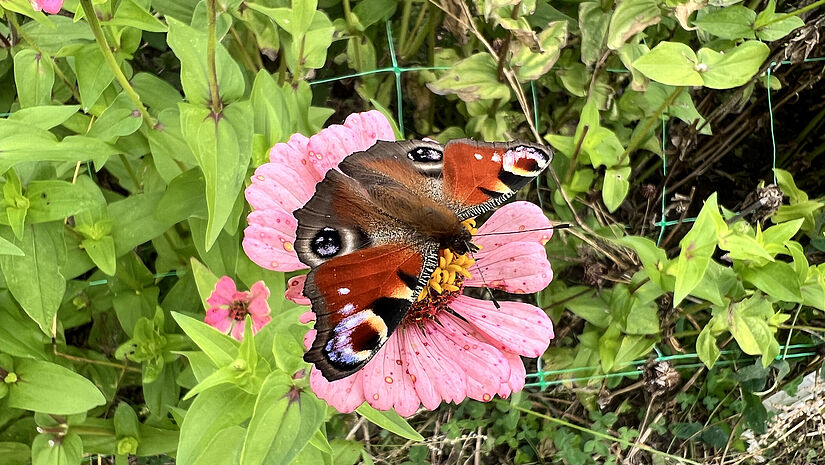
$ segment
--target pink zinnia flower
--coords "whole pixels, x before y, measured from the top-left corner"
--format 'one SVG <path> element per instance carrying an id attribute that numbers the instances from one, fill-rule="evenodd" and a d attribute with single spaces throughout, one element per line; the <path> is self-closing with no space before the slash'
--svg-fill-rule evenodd
<path id="1" fill-rule="evenodd" d="M 234 282 L 229 276 L 223 276 L 216 284 L 215 289 L 207 300 L 209 306 L 204 321 L 211 326 L 224 333 L 231 333 L 232 337 L 239 341 L 243 339 L 245 328 L 245 319 L 248 314 L 252 319 L 253 332 L 256 333 L 271 320 L 270 313 L 270 308 L 267 302 L 270 292 L 262 280 L 254 283 L 249 291 L 238 291 Z"/>
<path id="2" fill-rule="evenodd" d="M 498 209 L 478 231 L 474 241 L 482 249 L 473 256 L 478 261 L 468 269 L 472 276 L 460 282 L 458 291 L 433 294 L 413 306 L 407 316 L 376 355 L 358 373 L 330 383 L 314 366 L 310 376 L 312 390 L 341 412 L 351 412 L 365 401 L 377 409 L 386 410 L 393 408 L 401 415 L 410 416 L 422 405 L 433 410 L 443 401 L 458 403 L 467 397 L 487 402 L 496 394 L 504 397 L 523 388 L 526 372 L 520 356 L 537 357 L 544 352 L 553 336 L 552 322 L 541 308 L 518 302 L 500 302 L 500 310 L 491 302 L 462 295 L 463 286 L 482 287 L 479 266 L 488 286 L 514 293 L 533 293 L 546 288 L 553 276 L 543 245 L 552 235 L 552 226 L 539 207 L 527 202 L 515 202 Z M 390 124 L 379 112 L 370 112 L 350 115 L 344 125 L 332 126 L 309 138 L 296 134 L 286 143 L 277 144 L 271 151 L 271 162 L 258 168 L 245 195 L 254 210 L 248 217 L 249 227 L 245 230 L 244 249 L 253 261 L 266 268 L 283 271 L 307 268 L 298 259 L 293 247 L 297 222 L 291 213 L 310 199 L 318 182 L 348 154 L 367 149 L 379 139 L 394 140 Z M 308 305 L 310 301 L 303 296 L 304 275 L 289 280 L 286 297 L 298 303 Z M 305 344 L 310 344 L 316 335 L 314 329 L 307 334 Z M 311 311 L 300 318 L 305 323 L 315 318 Z M 487 235 L 496 232 L 516 233 L 503 235 Z"/>
<path id="3" fill-rule="evenodd" d="M 47 13 L 54 14 L 58 13 L 62 7 L 64 0 L 31 0 L 31 3 L 35 11 L 46 11 Z"/>

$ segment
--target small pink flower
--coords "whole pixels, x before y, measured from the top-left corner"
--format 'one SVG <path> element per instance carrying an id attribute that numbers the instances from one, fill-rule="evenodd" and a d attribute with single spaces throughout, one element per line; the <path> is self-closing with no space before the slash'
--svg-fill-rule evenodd
<path id="1" fill-rule="evenodd" d="M 30 0 L 33 7 L 35 11 L 44 11 L 51 14 L 55 14 L 59 12 L 62 7 L 64 0 Z"/>
<path id="2" fill-rule="evenodd" d="M 443 401 L 459 403 L 467 397 L 488 402 L 496 393 L 504 398 L 524 387 L 526 371 L 520 356 L 537 357 L 544 352 L 553 336 L 552 322 L 542 309 L 525 303 L 501 302 L 498 310 L 491 302 L 463 296 L 460 290 L 424 300 L 415 305 L 387 342 L 362 370 L 344 379 L 328 382 L 314 366 L 310 376 L 311 387 L 318 396 L 340 411 L 351 412 L 365 401 L 377 409 L 386 410 L 393 408 L 401 415 L 410 416 L 422 405 L 433 410 Z M 344 125 L 334 125 L 309 138 L 296 133 L 287 143 L 277 144 L 270 153 L 270 161 L 257 169 L 245 196 L 254 210 L 249 216 L 243 244 L 248 256 L 261 267 L 281 271 L 291 271 L 307 268 L 298 259 L 293 247 L 297 223 L 291 213 L 305 204 L 315 192 L 315 185 L 348 154 L 367 149 L 378 140 L 394 140 L 392 128 L 382 113 L 372 111 L 349 115 Z M 474 241 L 482 249 L 473 256 L 478 262 L 469 269 L 471 275 L 461 286 L 482 287 L 481 274 L 487 279 L 487 286 L 513 293 L 533 293 L 545 288 L 554 277 L 543 246 L 552 234 L 552 225 L 538 206 L 526 202 L 516 202 L 500 208 L 479 229 Z M 289 279 L 285 297 L 299 304 L 309 305 L 309 299 L 303 296 L 304 275 Z M 314 320 L 313 312 L 301 316 L 302 324 Z M 304 341 L 308 348 L 316 334 L 312 329 Z M 508 232 L 504 235 L 485 235 L 493 232 Z"/>
<path id="3" fill-rule="evenodd" d="M 262 280 L 253 284 L 250 291 L 238 291 L 234 282 L 229 276 L 223 276 L 217 283 L 215 289 L 207 300 L 209 306 L 204 321 L 211 326 L 224 333 L 231 333 L 232 337 L 239 341 L 243 339 L 245 327 L 245 319 L 247 315 L 251 315 L 253 326 L 253 332 L 256 333 L 271 320 L 270 313 L 270 308 L 267 302 L 270 292 Z"/>

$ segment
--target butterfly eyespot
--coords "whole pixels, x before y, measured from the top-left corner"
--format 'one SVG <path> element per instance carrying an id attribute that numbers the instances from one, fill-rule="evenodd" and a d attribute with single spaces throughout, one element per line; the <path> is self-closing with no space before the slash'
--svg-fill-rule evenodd
<path id="1" fill-rule="evenodd" d="M 341 251 L 342 245 L 340 234 L 337 230 L 329 227 L 325 227 L 319 231 L 312 240 L 311 245 L 312 250 L 319 258 L 330 258 L 335 256 Z"/>
<path id="2" fill-rule="evenodd" d="M 428 163 L 435 162 L 441 162 L 444 154 L 440 151 L 432 148 L 426 147 L 419 147 L 414 149 L 407 153 L 407 157 L 411 160 L 418 162 Z"/>

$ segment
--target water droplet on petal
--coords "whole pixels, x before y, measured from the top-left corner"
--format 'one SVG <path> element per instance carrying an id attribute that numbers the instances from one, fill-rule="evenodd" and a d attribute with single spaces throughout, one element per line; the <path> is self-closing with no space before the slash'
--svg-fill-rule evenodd
<path id="1" fill-rule="evenodd" d="M 384 379 L 384 381 L 388 384 L 392 384 L 393 382 L 393 378 L 389 376 L 386 376 Z"/>
<path id="2" fill-rule="evenodd" d="M 491 400 L 491 396 L 492 395 L 484 393 L 486 394 L 483 394 L 482 399 L 485 402 L 487 402 Z"/>
<path id="3" fill-rule="evenodd" d="M 260 181 L 265 181 L 266 178 L 262 175 L 258 175 L 257 177 L 256 175 L 256 179 L 258 179 Z"/>
<path id="4" fill-rule="evenodd" d="M 284 249 L 290 252 L 294 251 L 294 248 L 291 242 L 285 242 L 284 245 Z"/>
<path id="5" fill-rule="evenodd" d="M 378 400 L 379 398 L 379 393 L 378 395 L 377 393 L 373 395 L 373 398 L 374 400 Z"/>

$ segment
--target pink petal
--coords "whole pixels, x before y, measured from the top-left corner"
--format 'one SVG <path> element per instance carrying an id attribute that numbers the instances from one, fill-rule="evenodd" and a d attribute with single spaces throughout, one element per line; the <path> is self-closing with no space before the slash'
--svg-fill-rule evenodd
<path id="1" fill-rule="evenodd" d="M 204 320 L 205 323 L 215 328 L 221 332 L 226 333 L 230 326 L 231 326 L 232 320 L 229 316 L 229 310 L 225 308 L 214 307 L 207 310 Z"/>
<path id="2" fill-rule="evenodd" d="M 306 279 L 306 275 L 300 275 L 289 279 L 285 293 L 285 297 L 295 303 L 302 305 L 311 305 L 310 299 L 304 296 L 303 293 L 304 286 Z M 300 321 L 303 323 L 310 321 L 314 321 L 314 314 L 311 312 L 307 312 L 312 315 L 312 320 L 304 321 Z"/>
<path id="3" fill-rule="evenodd" d="M 315 170 L 323 176 L 331 169 L 337 167 L 343 158 L 350 154 L 363 149 L 357 148 L 362 146 L 359 135 L 354 131 L 342 125 L 332 125 L 311 137 L 307 149 L 308 160 Z"/>
<path id="4" fill-rule="evenodd" d="M 405 373 L 400 348 L 400 336 L 397 332 L 390 336 L 385 344 L 360 372 L 363 382 L 364 397 L 371 406 L 379 410 L 388 410 L 394 408 L 399 415 L 406 416 L 411 416 L 417 411 L 420 401 L 409 376 Z"/>
<path id="5" fill-rule="evenodd" d="M 403 359 L 406 365 L 406 371 L 410 376 L 416 391 L 423 405 L 430 410 L 437 408 L 441 401 L 458 403 L 465 399 L 467 387 L 464 371 L 453 361 L 451 357 L 447 357 L 431 342 L 430 333 L 438 331 L 436 324 L 428 321 L 424 323 L 426 335 L 415 325 L 404 329 Z"/>
<path id="6" fill-rule="evenodd" d="M 465 372 L 467 379 L 467 396 L 477 400 L 490 401 L 502 384 L 510 378 L 510 369 L 509 364 L 501 351 L 471 335 L 471 330 L 465 329 L 457 318 L 447 313 L 443 313 L 437 317 L 441 326 L 438 331 L 430 334 L 431 338 L 445 354 L 450 354 L 452 358 Z"/>
<path id="7" fill-rule="evenodd" d="M 507 398 L 511 393 L 521 391 L 525 385 L 526 371 L 524 364 L 519 355 L 508 351 L 502 351 L 510 366 L 510 376 L 508 380 L 500 386 L 498 393 L 500 397 Z"/>
<path id="8" fill-rule="evenodd" d="M 532 358 L 540 356 L 547 348 L 554 335 L 552 322 L 543 310 L 535 306 L 519 302 L 500 302 L 501 309 L 496 309 L 492 302 L 480 300 L 464 296 L 459 296 L 451 303 L 450 307 L 486 336 L 497 348 Z"/>
<path id="9" fill-rule="evenodd" d="M 536 242 L 514 242 L 502 247 L 493 248 L 489 251 L 480 251 L 475 254 L 476 263 L 469 270 L 472 276 L 465 281 L 465 285 L 473 287 L 484 287 L 484 282 L 481 276 L 487 279 L 487 286 L 513 293 L 532 293 L 541 291 L 552 281 L 553 275 L 551 266 L 546 257 L 544 246 Z"/>
<path id="10" fill-rule="evenodd" d="M 231 331 L 231 336 L 237 340 L 242 342 L 244 336 L 245 328 L 245 322 L 241 321 L 236 321 Z"/>
<path id="11" fill-rule="evenodd" d="M 552 236 L 553 232 L 551 223 L 544 214 L 540 207 L 530 202 L 518 201 L 506 205 L 497 210 L 478 230 L 473 242 L 481 247 L 483 252 L 488 252 L 503 245 L 515 242 L 536 242 L 542 244 L 546 243 Z M 489 235 L 491 233 L 508 233 Z M 526 231 L 522 233 L 515 233 L 518 231 Z"/>
<path id="12" fill-rule="evenodd" d="M 246 199 L 255 210 L 274 209 L 280 209 L 289 214 L 304 205 L 314 193 L 316 181 L 305 169 L 302 174 L 281 163 L 266 163 L 257 168 L 251 179 L 252 183 L 245 191 Z"/>
<path id="13" fill-rule="evenodd" d="M 251 286 L 248 310 L 253 317 L 261 317 L 269 315 L 271 311 L 267 301 L 270 294 L 269 290 L 263 281 L 258 281 Z"/>
<path id="14" fill-rule="evenodd" d="M 36 11 L 41 11 L 41 9 L 51 14 L 55 14 L 59 12 L 62 7 L 64 0 L 32 0 L 32 5 Z"/>
<path id="15" fill-rule="evenodd" d="M 313 367 L 310 376 L 310 385 L 316 396 L 324 400 L 331 406 L 342 413 L 350 413 L 360 406 L 365 400 L 362 387 L 363 383 L 360 371 L 348 377 L 331 382 L 327 381 L 319 370 Z"/>
<path id="16" fill-rule="evenodd" d="M 256 333 L 261 330 L 264 326 L 270 322 L 272 318 L 268 315 L 262 316 L 258 316 L 252 315 L 253 328 L 253 332 Z"/>
<path id="17" fill-rule="evenodd" d="M 294 249 L 294 243 L 296 235 L 297 222 L 291 214 L 273 209 L 254 211 L 247 218 L 249 225 L 244 231 L 243 248 L 248 257 L 255 263 L 264 268 L 277 271 L 292 271 L 307 268 L 300 262 Z"/>
<path id="18" fill-rule="evenodd" d="M 367 112 L 355 113 L 348 116 L 344 124 L 347 127 L 355 131 L 359 138 L 360 147 L 356 150 L 365 150 L 375 144 L 376 140 L 384 140 L 391 141 L 395 140 L 395 135 L 391 125 L 384 115 L 375 109 Z"/>
<path id="19" fill-rule="evenodd" d="M 278 143 L 270 150 L 270 162 L 288 167 L 296 173 L 301 181 L 306 183 L 304 188 L 314 192 L 315 185 L 323 178 L 323 174 L 317 172 L 309 162 L 307 157 L 309 138 L 299 133 L 292 135 L 287 143 Z"/>
<path id="20" fill-rule="evenodd" d="M 308 311 L 303 313 L 299 316 L 299 322 L 303 324 L 304 324 L 308 323 L 316 320 L 314 312 L 310 311 Z"/>
<path id="21" fill-rule="evenodd" d="M 208 299 L 207 297 L 207 302 L 210 306 L 215 307 L 223 305 L 230 305 L 232 302 L 237 289 L 233 280 L 227 276 L 223 276 L 217 281 L 216 286 Z"/>

